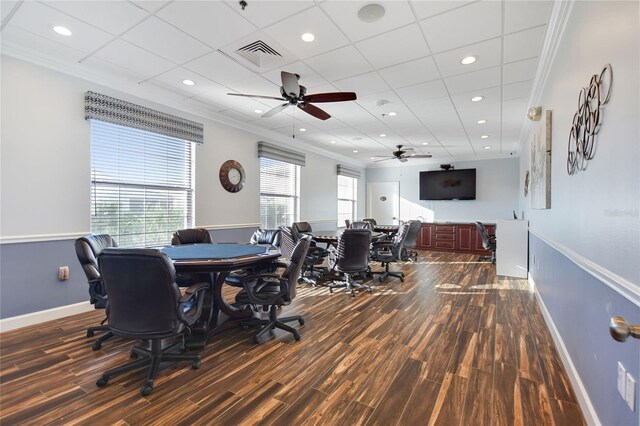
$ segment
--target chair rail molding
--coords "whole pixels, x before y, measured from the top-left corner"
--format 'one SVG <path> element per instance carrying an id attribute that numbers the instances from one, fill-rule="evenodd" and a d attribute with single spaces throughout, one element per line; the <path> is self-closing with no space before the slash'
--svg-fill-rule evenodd
<path id="1" fill-rule="evenodd" d="M 0 244 L 30 243 L 33 242 L 42 242 L 66 240 L 74 240 L 82 236 L 87 235 L 91 233 L 90 231 L 86 231 L 82 232 L 63 233 L 49 234 L 20 235 L 10 236 L 0 236 Z"/>
<path id="2" fill-rule="evenodd" d="M 259 223 L 245 223 L 241 224 L 235 224 L 213 225 L 196 225 L 193 227 L 199 228 L 203 228 L 209 230 L 222 230 L 233 229 L 256 228 L 260 228 L 261 224 Z"/>

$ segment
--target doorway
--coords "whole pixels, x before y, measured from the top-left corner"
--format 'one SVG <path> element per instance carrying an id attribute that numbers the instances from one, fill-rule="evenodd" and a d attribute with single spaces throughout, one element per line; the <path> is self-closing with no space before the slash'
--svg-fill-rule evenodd
<path id="1" fill-rule="evenodd" d="M 367 184 L 367 217 L 374 218 L 378 224 L 386 225 L 391 224 L 398 224 L 400 203 L 399 190 L 399 182 L 376 182 Z"/>

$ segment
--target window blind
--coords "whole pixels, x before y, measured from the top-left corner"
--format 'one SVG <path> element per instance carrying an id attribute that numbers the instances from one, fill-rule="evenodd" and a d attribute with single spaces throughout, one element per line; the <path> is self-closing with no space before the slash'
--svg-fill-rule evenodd
<path id="1" fill-rule="evenodd" d="M 305 166 L 305 161 L 306 159 L 305 154 L 267 143 L 263 141 L 258 141 L 258 157 L 263 158 L 267 158 L 301 166 Z"/>
<path id="2" fill-rule="evenodd" d="M 338 194 L 338 202 L 337 227 L 345 227 L 345 220 L 354 221 L 357 208 L 357 179 L 348 176 L 338 175 L 338 186 L 337 190 Z"/>
<path id="3" fill-rule="evenodd" d="M 361 173 L 358 169 L 340 164 L 338 164 L 337 167 L 337 175 L 341 176 L 345 176 L 358 179 L 361 177 Z"/>
<path id="4" fill-rule="evenodd" d="M 272 229 L 282 225 L 290 225 L 294 222 L 298 221 L 299 213 L 299 202 L 300 184 L 299 180 L 300 172 L 300 166 L 293 164 L 268 158 L 260 157 L 260 208 L 261 226 L 264 228 Z"/>
<path id="5" fill-rule="evenodd" d="M 194 218 L 194 157 L 193 144 L 183 140 L 97 120 L 91 120 L 91 233 L 108 233 L 122 246 L 144 246 L 169 243 L 172 235 L 177 229 L 193 227 Z"/>

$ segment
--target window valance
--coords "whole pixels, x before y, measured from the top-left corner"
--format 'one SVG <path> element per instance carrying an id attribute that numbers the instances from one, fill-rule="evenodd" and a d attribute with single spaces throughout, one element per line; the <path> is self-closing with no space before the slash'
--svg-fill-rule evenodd
<path id="1" fill-rule="evenodd" d="M 337 175 L 340 175 L 358 179 L 362 176 L 359 170 L 355 168 L 348 166 L 340 164 L 337 164 Z"/>
<path id="2" fill-rule="evenodd" d="M 285 162 L 301 166 L 305 166 L 306 159 L 305 154 L 262 141 L 258 141 L 258 157 L 262 157 Z"/>

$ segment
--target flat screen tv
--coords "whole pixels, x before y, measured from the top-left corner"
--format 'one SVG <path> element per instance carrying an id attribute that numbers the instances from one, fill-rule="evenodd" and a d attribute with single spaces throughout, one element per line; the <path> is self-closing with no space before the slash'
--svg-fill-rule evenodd
<path id="1" fill-rule="evenodd" d="M 420 172 L 420 200 L 476 200 L 476 169 L 461 169 L 459 170 L 426 171 Z"/>

